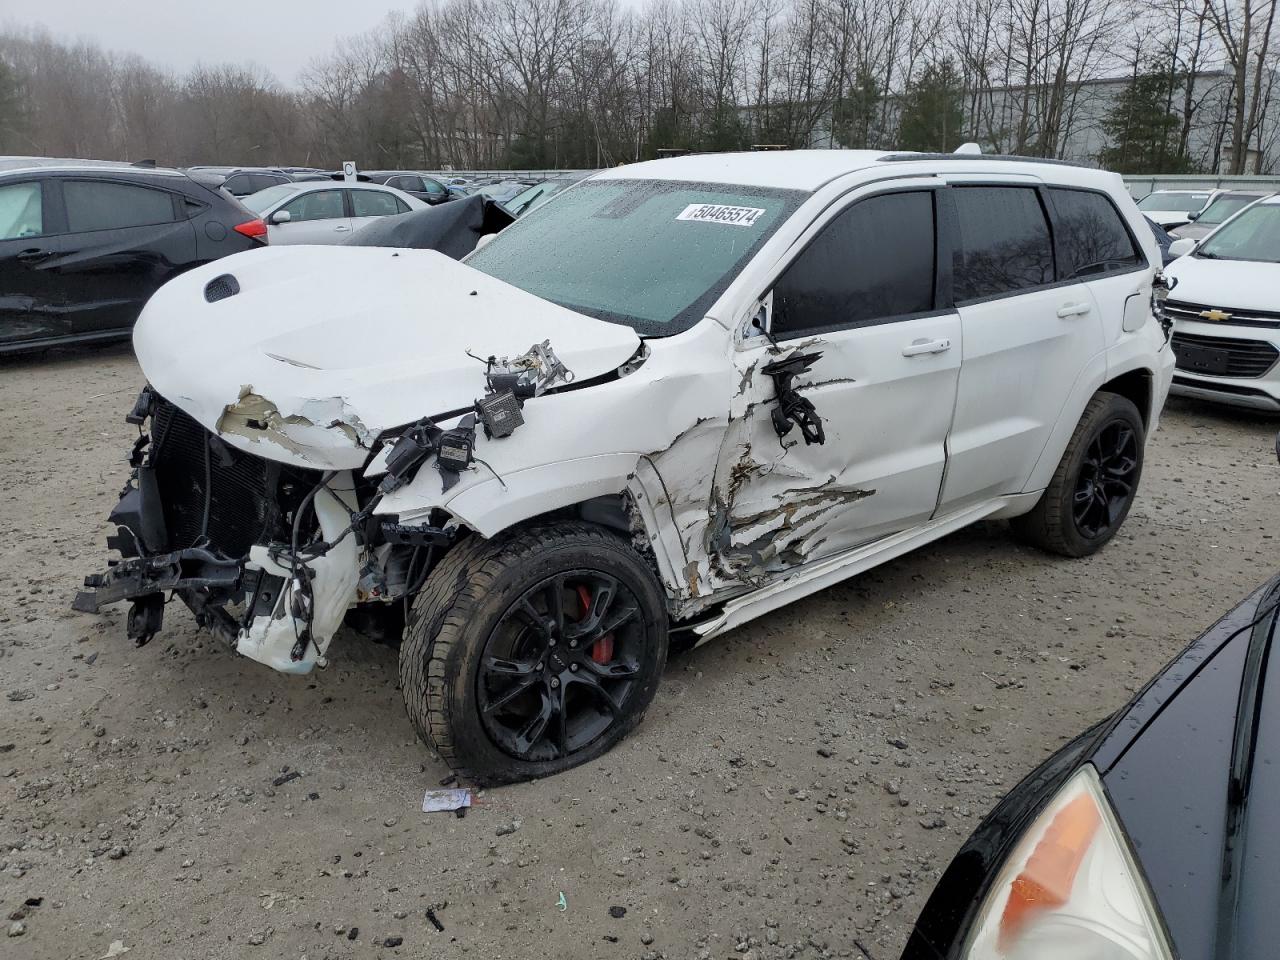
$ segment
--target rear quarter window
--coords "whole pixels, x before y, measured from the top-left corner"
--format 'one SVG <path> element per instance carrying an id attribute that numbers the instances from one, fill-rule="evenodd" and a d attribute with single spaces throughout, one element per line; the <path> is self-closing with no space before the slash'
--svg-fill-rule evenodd
<path id="1" fill-rule="evenodd" d="M 1059 271 L 1062 279 L 1075 279 L 1113 272 L 1124 272 L 1145 264 L 1145 259 L 1111 200 L 1103 194 L 1090 191 L 1062 188 L 1050 188 L 1048 192 L 1055 211 L 1055 223 L 1058 233 Z"/>

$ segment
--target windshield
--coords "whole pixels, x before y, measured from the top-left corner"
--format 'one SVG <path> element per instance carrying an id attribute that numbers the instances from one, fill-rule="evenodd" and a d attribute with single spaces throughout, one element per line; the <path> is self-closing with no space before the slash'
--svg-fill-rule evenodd
<path id="1" fill-rule="evenodd" d="M 239 198 L 240 203 L 254 213 L 262 214 L 274 204 L 290 196 L 302 188 L 297 185 L 290 183 L 272 186 L 245 197 Z"/>
<path id="2" fill-rule="evenodd" d="M 1209 194 L 1205 192 L 1184 192 L 1160 191 L 1149 195 L 1137 204 L 1140 210 L 1146 210 L 1180 212 L 1196 212 L 1202 209 L 1209 198 Z"/>
<path id="3" fill-rule="evenodd" d="M 1261 198 L 1260 194 L 1245 195 L 1235 194 L 1221 195 L 1207 207 L 1196 222 L 1202 225 L 1212 225 L 1221 224 L 1231 216 L 1253 202 Z"/>
<path id="4" fill-rule="evenodd" d="M 1195 253 L 1200 257 L 1275 263 L 1280 262 L 1280 204 L 1260 204 L 1245 210 L 1210 236 Z"/>
<path id="5" fill-rule="evenodd" d="M 753 254 L 806 196 L 800 192 L 654 180 L 609 180 L 586 183 L 505 229 L 497 238 L 467 259 L 468 265 L 540 297 L 599 319 L 631 326 L 644 335 L 670 335 L 691 327 L 706 311 Z"/>

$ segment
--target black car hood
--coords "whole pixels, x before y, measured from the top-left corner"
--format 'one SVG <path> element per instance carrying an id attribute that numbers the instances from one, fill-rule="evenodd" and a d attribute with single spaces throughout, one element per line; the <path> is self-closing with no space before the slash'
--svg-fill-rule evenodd
<path id="1" fill-rule="evenodd" d="M 514 221 L 514 217 L 498 204 L 480 195 L 475 195 L 417 211 L 384 217 L 354 233 L 344 243 L 356 246 L 374 246 L 437 250 L 455 259 L 461 259 L 474 250 L 481 236 L 499 232 Z"/>
<path id="2" fill-rule="evenodd" d="M 1280 910 L 1274 906 L 1280 878 L 1280 657 L 1267 657 L 1276 619 L 1267 616 L 1256 627 L 1248 627 L 1280 594 L 1279 578 L 1262 587 L 1199 638 L 1131 703 L 1091 755 L 1155 896 L 1178 955 L 1187 958 L 1231 957 L 1246 960 L 1271 959 L 1280 940 Z M 1253 735 L 1252 760 L 1232 762 L 1243 690 L 1256 692 L 1256 710 L 1245 710 L 1242 730 Z M 1232 804 L 1232 779 L 1243 770 L 1252 774 L 1242 802 Z"/>

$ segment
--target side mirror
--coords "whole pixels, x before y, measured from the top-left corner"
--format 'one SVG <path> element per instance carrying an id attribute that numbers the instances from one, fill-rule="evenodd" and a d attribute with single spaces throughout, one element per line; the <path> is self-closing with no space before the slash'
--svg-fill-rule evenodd
<path id="1" fill-rule="evenodd" d="M 1198 219 L 1202 214 L 1199 212 L 1194 212 L 1189 214 L 1189 220 L 1194 221 Z"/>
<path id="2" fill-rule="evenodd" d="M 1170 255 L 1176 258 L 1190 253 L 1196 248 L 1196 241 L 1191 238 L 1182 238 L 1174 241 L 1170 246 L 1169 251 Z"/>
<path id="3" fill-rule="evenodd" d="M 289 222 L 291 219 L 291 215 L 289 211 L 281 209 L 274 212 L 270 218 L 271 223 L 276 224 L 281 224 Z"/>
<path id="4" fill-rule="evenodd" d="M 496 233 L 483 234 L 478 240 L 475 248 L 474 249 L 478 251 L 488 245 L 497 235 Z"/>

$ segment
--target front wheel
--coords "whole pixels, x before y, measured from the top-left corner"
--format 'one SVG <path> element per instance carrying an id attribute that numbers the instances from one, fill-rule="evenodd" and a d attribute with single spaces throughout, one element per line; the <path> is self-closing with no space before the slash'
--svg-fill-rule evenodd
<path id="1" fill-rule="evenodd" d="M 1083 557 L 1098 550 L 1113 537 L 1125 520 L 1134 499 L 1142 471 L 1146 432 L 1138 408 L 1128 398 L 1101 391 L 1091 399 L 1042 498 L 1028 514 L 1011 520 L 1011 526 L 1023 539 L 1048 551 L 1072 557 Z"/>
<path id="2" fill-rule="evenodd" d="M 410 718 L 419 734 L 460 774 L 483 785 L 548 776 L 598 757 L 627 735 L 641 720 L 656 691 L 667 653 L 667 624 L 664 595 L 648 564 L 615 534 L 582 522 L 545 523 L 486 541 L 476 536 L 455 546 L 431 574 L 410 615 L 400 656 L 401 685 Z"/>

